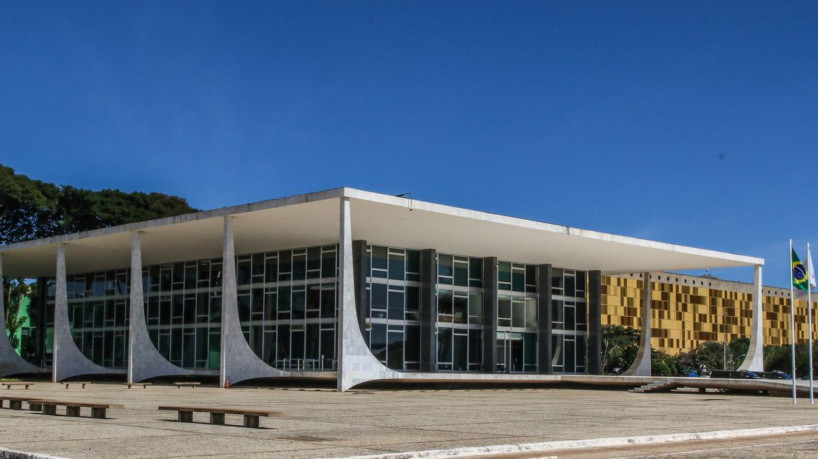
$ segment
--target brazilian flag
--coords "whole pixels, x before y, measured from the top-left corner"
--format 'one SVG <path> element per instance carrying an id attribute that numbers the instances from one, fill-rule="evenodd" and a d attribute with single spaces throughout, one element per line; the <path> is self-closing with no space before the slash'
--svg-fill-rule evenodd
<path id="1" fill-rule="evenodd" d="M 803 291 L 808 291 L 809 276 L 805 267 L 801 262 L 793 248 L 792 253 L 792 278 L 793 286 Z"/>

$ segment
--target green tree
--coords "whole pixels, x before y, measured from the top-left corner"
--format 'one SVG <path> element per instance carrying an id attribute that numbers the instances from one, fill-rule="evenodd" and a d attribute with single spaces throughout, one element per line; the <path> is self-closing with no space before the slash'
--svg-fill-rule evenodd
<path id="1" fill-rule="evenodd" d="M 0 243 L 4 244 L 29 239 L 45 237 L 52 235 L 58 226 L 54 218 L 57 213 L 57 201 L 59 193 L 59 188 L 53 185 L 30 179 L 23 175 L 15 174 L 13 169 L 0 165 Z"/>
<path id="2" fill-rule="evenodd" d="M 791 374 L 792 373 L 791 350 L 791 346 L 776 346 L 770 345 L 764 347 L 764 365 L 765 371 L 780 371 Z"/>
<path id="3" fill-rule="evenodd" d="M 671 356 L 664 352 L 656 349 L 651 349 L 651 367 L 653 376 L 674 376 L 677 372 L 677 357 Z"/>
<path id="4" fill-rule="evenodd" d="M 733 370 L 739 368 L 743 362 L 749 350 L 750 343 L 750 339 L 746 337 L 740 337 L 732 340 L 728 346 L 727 352 L 728 364 L 728 370 Z"/>
<path id="5" fill-rule="evenodd" d="M 696 349 L 689 352 L 680 354 L 677 363 L 680 373 L 684 374 L 692 370 L 696 371 L 700 375 L 707 375 L 715 369 L 722 369 L 724 365 L 724 343 L 709 341 L 699 345 Z"/>
<path id="6" fill-rule="evenodd" d="M 6 310 L 5 322 L 7 334 L 13 348 L 18 348 L 20 343 L 18 337 L 16 336 L 17 332 L 27 319 L 24 317 L 19 317 L 19 309 L 22 299 L 31 294 L 31 287 L 22 279 L 11 279 L 3 282 Z"/>
<path id="7" fill-rule="evenodd" d="M 626 370 L 633 362 L 638 350 L 640 338 L 639 332 L 631 328 L 626 328 L 621 326 L 605 325 L 602 328 L 602 369 L 604 373 L 613 374 L 617 374 Z"/>
<path id="8" fill-rule="evenodd" d="M 101 228 L 195 212 L 183 198 L 158 193 L 126 192 L 110 189 L 94 191 L 68 186 L 60 186 L 31 179 L 23 175 L 15 174 L 13 169 L 0 165 L 0 245 L 9 243 Z"/>

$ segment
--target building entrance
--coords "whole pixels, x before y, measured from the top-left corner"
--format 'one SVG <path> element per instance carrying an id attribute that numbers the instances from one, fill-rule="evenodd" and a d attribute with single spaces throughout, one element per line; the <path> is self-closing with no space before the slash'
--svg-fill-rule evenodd
<path id="1" fill-rule="evenodd" d="M 507 373 L 523 372 L 524 352 L 523 337 L 523 333 L 503 332 L 497 332 L 498 371 Z"/>

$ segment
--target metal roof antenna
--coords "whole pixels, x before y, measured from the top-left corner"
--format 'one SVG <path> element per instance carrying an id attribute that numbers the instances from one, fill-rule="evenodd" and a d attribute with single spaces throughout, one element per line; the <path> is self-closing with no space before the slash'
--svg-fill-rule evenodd
<path id="1" fill-rule="evenodd" d="M 410 192 L 408 192 L 397 194 L 395 196 L 404 198 L 409 200 L 409 210 L 413 212 L 413 194 L 410 190 Z"/>

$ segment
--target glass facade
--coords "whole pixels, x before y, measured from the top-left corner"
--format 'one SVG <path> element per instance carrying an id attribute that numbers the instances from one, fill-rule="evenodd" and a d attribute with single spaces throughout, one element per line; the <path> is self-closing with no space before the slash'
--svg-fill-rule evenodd
<path id="1" fill-rule="evenodd" d="M 437 258 L 437 278 L 436 299 L 437 371 L 481 371 L 483 363 L 483 286 L 482 259 L 451 255 L 439 254 Z"/>
<path id="2" fill-rule="evenodd" d="M 219 368 L 220 358 L 221 311 L 221 288 L 222 260 L 218 258 L 154 265 L 143 268 L 143 294 L 145 306 L 145 314 L 149 336 L 154 345 L 166 359 L 175 365 L 185 368 Z"/>
<path id="3" fill-rule="evenodd" d="M 538 350 L 537 289 L 536 266 L 500 261 L 498 265 L 498 290 L 497 329 L 496 340 L 499 371 L 514 373 L 529 372 L 536 373 L 538 369 Z"/>
<path id="4" fill-rule="evenodd" d="M 89 360 L 99 365 L 111 368 L 125 368 L 127 364 L 127 335 L 128 325 L 129 279 L 128 270 L 117 270 L 70 276 L 66 278 L 66 286 L 68 301 L 68 319 L 70 323 L 72 336 L 77 346 Z"/>
<path id="5" fill-rule="evenodd" d="M 336 340 L 338 249 L 336 245 L 330 245 L 237 256 L 237 287 L 239 316 L 245 338 L 259 358 L 274 367 L 286 370 L 335 370 L 337 366 Z"/>
<path id="6" fill-rule="evenodd" d="M 389 368 L 397 370 L 420 370 L 420 251 L 369 245 L 367 248 L 365 265 L 369 267 L 366 278 L 366 301 L 362 313 L 365 322 L 363 334 L 366 341 L 375 357 Z"/>
<path id="7" fill-rule="evenodd" d="M 239 317 L 244 335 L 254 352 L 269 365 L 285 370 L 333 370 L 337 368 L 336 339 L 338 248 L 334 245 L 313 247 L 236 256 L 237 297 Z M 215 258 L 147 266 L 143 268 L 143 292 L 146 322 L 150 339 L 161 355 L 177 366 L 193 369 L 218 369 L 220 364 L 222 283 L 222 258 Z M 110 368 L 127 368 L 129 312 L 129 269 L 67 276 L 68 315 L 73 339 L 85 356 L 94 363 Z M 47 299 L 47 329 L 53 334 L 54 290 L 52 286 Z M 47 352 L 44 364 L 50 364 L 51 352 Z"/>
<path id="8" fill-rule="evenodd" d="M 419 371 L 420 365 L 422 327 L 429 326 L 434 336 L 434 372 L 479 372 L 485 369 L 484 344 L 488 332 L 492 333 L 497 354 L 496 373 L 538 373 L 543 371 L 539 365 L 540 342 L 537 266 L 505 261 L 497 262 L 497 277 L 496 330 L 492 330 L 486 322 L 484 307 L 484 267 L 482 258 L 437 253 L 434 262 L 434 301 L 431 325 L 424 325 L 421 319 L 421 251 L 368 244 L 362 265 L 365 272 L 365 301 L 361 308 L 364 337 L 374 356 L 387 367 L 401 371 Z M 553 369 L 554 373 L 582 373 L 586 371 L 587 302 L 585 296 L 586 272 L 553 269 L 551 293 Z"/>
<path id="9" fill-rule="evenodd" d="M 584 373 L 586 369 L 586 335 L 587 325 L 586 272 L 558 269 L 554 268 L 552 274 L 552 305 L 551 309 L 552 317 L 552 347 L 553 353 L 552 362 L 554 373 Z"/>
<path id="10" fill-rule="evenodd" d="M 422 338 L 428 349 L 429 370 L 439 372 L 465 372 L 536 373 L 545 372 L 540 354 L 545 348 L 539 340 L 550 334 L 553 373 L 585 373 L 586 369 L 588 315 L 585 272 L 553 268 L 549 284 L 551 331 L 544 336 L 539 328 L 542 322 L 538 292 L 542 285 L 537 266 L 501 260 L 496 263 L 496 285 L 487 285 L 484 258 L 430 252 L 421 264 L 421 251 L 367 244 L 362 262 L 365 295 L 360 310 L 363 336 L 374 356 L 389 368 L 400 371 L 421 371 Z M 328 245 L 236 255 L 237 307 L 244 337 L 258 357 L 271 366 L 284 370 L 326 371 L 337 370 L 338 245 Z M 143 268 L 144 308 L 149 337 L 162 355 L 177 366 L 193 369 L 218 369 L 220 364 L 222 285 L 222 259 L 211 258 L 147 266 Z M 125 269 L 68 276 L 67 283 L 69 321 L 73 338 L 83 354 L 95 363 L 108 368 L 125 368 L 127 364 L 129 271 Z M 484 311 L 488 287 L 496 294 L 495 310 Z M 496 350 L 496 362 L 486 361 L 486 349 Z M 49 289 L 49 309 L 53 311 L 53 289 Z M 431 279 L 432 287 L 422 285 L 421 279 Z M 486 323 L 496 313 L 496 324 Z M 53 314 L 46 324 L 53 328 Z"/>

